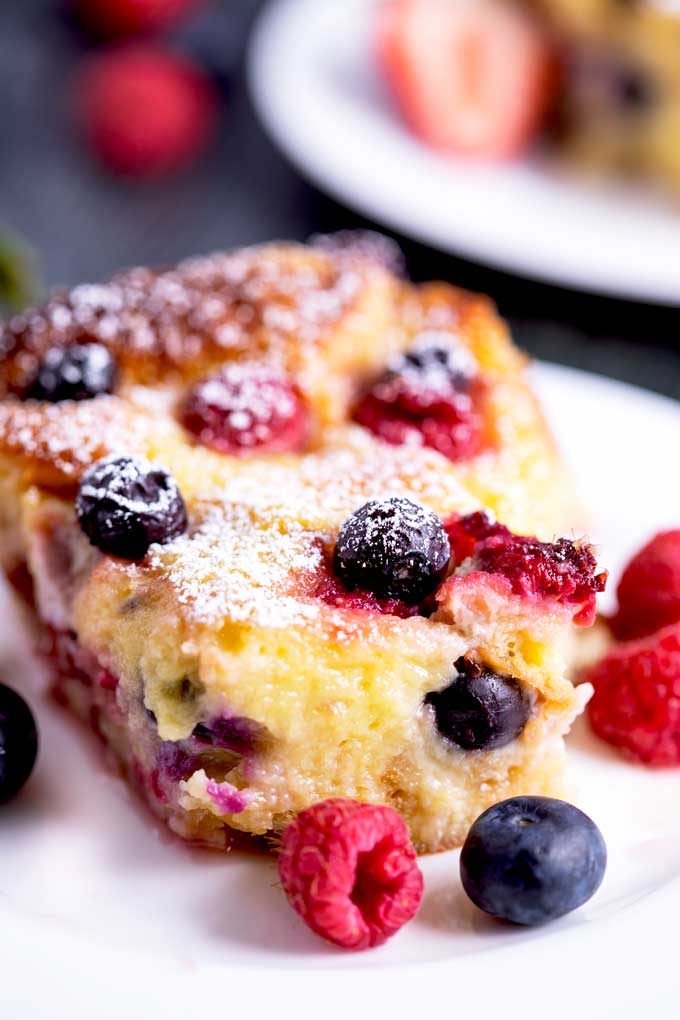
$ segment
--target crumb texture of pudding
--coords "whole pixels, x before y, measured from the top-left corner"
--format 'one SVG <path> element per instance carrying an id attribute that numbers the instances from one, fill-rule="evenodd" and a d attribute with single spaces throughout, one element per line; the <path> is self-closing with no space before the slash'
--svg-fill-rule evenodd
<path id="1" fill-rule="evenodd" d="M 603 580 L 588 544 L 554 539 L 579 523 L 565 474 L 508 332 L 486 300 L 442 284 L 413 285 L 397 274 L 393 246 L 371 235 L 343 236 L 309 247 L 281 244 L 195 259 L 159 273 L 136 268 L 103 284 L 81 286 L 11 320 L 3 332 L 0 368 L 0 551 L 7 576 L 28 570 L 56 698 L 79 715 L 108 746 L 157 814 L 184 838 L 223 847 L 242 834 L 266 838 L 314 803 L 338 797 L 392 807 L 400 813 L 419 852 L 459 846 L 473 820 L 494 802 L 520 794 L 561 795 L 565 788 L 563 737 L 591 694 L 566 679 L 566 649 L 572 625 L 589 623 Z M 89 343 L 109 353 L 74 357 L 83 378 L 94 364 L 94 381 L 61 400 L 58 374 L 69 359 L 51 352 Z M 366 426 L 355 410 L 376 392 L 386 412 L 408 423 L 401 435 Z M 463 406 L 475 415 L 475 447 L 442 449 L 441 435 L 454 444 Z"/>

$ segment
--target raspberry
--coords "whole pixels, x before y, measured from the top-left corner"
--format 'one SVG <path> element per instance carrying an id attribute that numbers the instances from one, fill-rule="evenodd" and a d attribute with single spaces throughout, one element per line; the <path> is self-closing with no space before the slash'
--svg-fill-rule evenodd
<path id="1" fill-rule="evenodd" d="M 382 944 L 415 915 L 422 897 L 423 880 L 404 820 L 391 808 L 338 798 L 318 803 L 303 811 L 283 833 L 279 863 L 280 877 L 289 902 L 314 932 L 343 948 L 362 949 Z"/>
<path id="2" fill-rule="evenodd" d="M 216 94 L 210 78 L 196 65 L 185 59 L 154 47 L 135 44 L 112 49 L 92 57 L 77 81 L 78 113 L 85 136 L 100 159 L 113 170 L 122 174 L 145 176 L 159 175 L 172 170 L 192 157 L 206 145 L 215 125 Z"/>
<path id="3" fill-rule="evenodd" d="M 348 592 L 340 580 L 325 574 L 315 595 L 326 604 L 335 608 L 352 611 L 366 612 L 384 615 L 392 615 L 405 619 L 419 614 L 419 607 L 407 603 L 397 598 L 379 598 L 371 592 L 362 589 L 358 589 Z"/>
<path id="4" fill-rule="evenodd" d="M 617 590 L 619 609 L 611 622 L 612 629 L 618 640 L 628 640 L 646 636 L 667 625 L 680 621 L 680 528 L 659 533 L 633 557 L 623 574 Z"/>
<path id="5" fill-rule="evenodd" d="M 418 418 L 396 412 L 370 393 L 359 405 L 354 416 L 356 422 L 367 428 L 382 440 L 392 445 L 404 445 L 408 444 L 430 447 L 454 462 L 471 458 L 480 450 L 480 418 L 471 408 L 452 405 L 449 412 L 441 415 L 429 414 Z"/>
<path id="6" fill-rule="evenodd" d="M 505 526 L 494 522 L 482 511 L 462 517 L 453 516 L 444 522 L 455 562 L 459 564 L 465 559 L 473 556 L 473 569 L 505 576 L 510 582 L 514 593 L 521 596 L 553 598 L 560 602 L 578 607 L 574 622 L 581 625 L 590 625 L 594 619 L 596 608 L 596 594 L 605 590 L 607 572 L 595 573 L 597 565 L 591 545 L 562 538 L 553 543 L 544 543 L 533 537 L 515 535 Z"/>
<path id="7" fill-rule="evenodd" d="M 201 5 L 200 0 L 73 0 L 72 7 L 80 23 L 100 37 L 105 38 L 134 35 L 165 28 L 191 13 Z"/>
<path id="8" fill-rule="evenodd" d="M 260 454 L 298 450 L 305 444 L 309 429 L 307 410 L 297 390 L 286 376 L 277 374 L 272 370 L 261 366 L 235 363 L 228 366 L 218 375 L 199 383 L 189 395 L 183 408 L 182 419 L 184 426 L 206 445 L 225 454 L 246 454 L 255 450 Z"/>
<path id="9" fill-rule="evenodd" d="M 486 512 L 481 511 L 462 516 L 454 514 L 444 521 L 444 526 L 449 538 L 453 559 L 456 565 L 460 565 L 464 560 L 473 555 L 478 544 L 488 538 L 499 537 L 506 541 L 513 537 L 509 529 L 503 525 L 494 522 Z"/>
<path id="10" fill-rule="evenodd" d="M 586 673 L 584 678 L 594 685 L 594 695 L 588 706 L 589 719 L 594 732 L 603 739 L 645 763 L 652 765 L 664 766 L 680 764 L 680 624 L 675 624 L 643 639 L 620 644 Z"/>
<path id="11" fill-rule="evenodd" d="M 414 444 L 433 448 L 454 462 L 474 456 L 480 449 L 482 437 L 482 418 L 479 410 L 481 387 L 475 375 L 476 366 L 469 352 L 450 336 L 445 343 L 437 339 L 439 335 L 426 333 L 403 355 L 396 359 L 358 404 L 354 414 L 355 420 L 391 445 Z"/>

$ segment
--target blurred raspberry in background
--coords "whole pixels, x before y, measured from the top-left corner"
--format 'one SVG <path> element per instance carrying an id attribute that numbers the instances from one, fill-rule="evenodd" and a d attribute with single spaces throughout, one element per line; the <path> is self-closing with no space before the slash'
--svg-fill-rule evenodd
<path id="1" fill-rule="evenodd" d="M 198 64 L 151 43 L 130 43 L 97 52 L 87 60 L 76 76 L 76 113 L 85 138 L 97 156 L 111 169 L 124 175 L 155 176 L 174 170 L 201 152 L 212 138 L 217 121 L 218 95 L 210 77 Z"/>
<path id="2" fill-rule="evenodd" d="M 77 20 L 83 27 L 101 38 L 108 39 L 130 36 L 162 30 L 178 22 L 188 15 L 194 13 L 203 5 L 202 0 L 72 0 L 72 10 Z"/>
<path id="3" fill-rule="evenodd" d="M 230 35 L 227 7 L 204 0 L 68 0 L 69 25 L 83 30 L 82 39 L 88 49 L 74 71 L 75 122 L 87 147 L 110 171 L 127 178 L 158 178 L 190 163 L 206 149 L 216 134 L 221 96 L 228 74 L 229 47 L 226 42 Z"/>

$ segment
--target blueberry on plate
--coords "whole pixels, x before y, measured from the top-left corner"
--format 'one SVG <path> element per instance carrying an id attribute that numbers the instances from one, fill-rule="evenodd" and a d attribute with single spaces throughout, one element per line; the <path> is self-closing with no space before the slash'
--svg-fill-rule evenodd
<path id="1" fill-rule="evenodd" d="M 473 824 L 461 852 L 460 873 L 465 891 L 476 906 L 492 916 L 521 925 L 538 925 L 560 917 L 577 908 L 591 898 L 603 880 L 607 858 L 606 846 L 599 829 L 589 817 L 573 805 L 560 800 L 544 797 L 520 796 L 503 801 L 486 810 Z"/>
<path id="2" fill-rule="evenodd" d="M 359 588 L 370 591 L 379 597 L 396 598 L 415 605 L 433 592 L 443 577 L 450 559 L 449 541 L 440 519 L 431 511 L 405 498 L 393 497 L 366 503 L 351 515 L 340 528 L 334 555 L 334 571 L 350 591 Z"/>
<path id="3" fill-rule="evenodd" d="M 82 478 L 76 501 L 76 513 L 80 526 L 92 544 L 104 552 L 128 560 L 143 559 L 152 543 L 168 543 L 186 531 L 188 521 L 185 504 L 174 478 L 162 468 L 142 459 L 128 456 L 115 456 L 102 459 L 92 466 Z"/>
<path id="4" fill-rule="evenodd" d="M 113 392 L 117 377 L 117 370 L 115 360 L 107 348 L 97 342 L 86 342 L 63 347 L 55 346 L 48 349 L 42 357 L 34 379 L 24 395 L 28 398 L 56 403 L 67 400 L 82 401 Z"/>
<path id="5" fill-rule="evenodd" d="M 428 693 L 424 703 L 432 707 L 435 724 L 440 735 L 448 742 L 465 750 L 488 750 L 504 746 L 521 734 L 530 716 L 532 707 L 530 695 L 519 681 L 511 677 L 498 674 L 466 657 L 462 657 L 454 663 L 457 674 L 451 683 L 441 690 Z"/>
<path id="6" fill-rule="evenodd" d="M 31 774 L 36 760 L 38 748 L 38 739 L 35 721 L 29 706 L 17 692 L 4 684 L 0 684 L 0 803 L 5 803 L 21 789 Z"/>

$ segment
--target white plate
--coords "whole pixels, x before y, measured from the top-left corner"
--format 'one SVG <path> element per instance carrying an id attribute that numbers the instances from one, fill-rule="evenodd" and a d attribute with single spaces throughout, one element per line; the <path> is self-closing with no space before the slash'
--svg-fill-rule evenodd
<path id="1" fill-rule="evenodd" d="M 543 161 L 528 161 L 506 166 L 470 165 L 436 154 L 413 137 L 396 114 L 376 66 L 371 43 L 371 22 L 376 0 L 275 0 L 266 10 L 255 33 L 250 56 L 250 78 L 255 103 L 269 131 L 299 169 L 323 189 L 373 219 L 441 249 L 522 274 L 588 290 L 670 304 L 680 304 L 680 211 L 664 198 L 608 182 L 587 182 Z"/>
<path id="2" fill-rule="evenodd" d="M 600 824 L 609 844 L 610 862 L 605 882 L 590 904 L 557 924 L 536 931 L 505 928 L 486 919 L 461 895 L 455 852 L 423 859 L 427 893 L 419 916 L 385 947 L 362 955 L 339 952 L 314 937 L 290 909 L 276 883 L 275 865 L 266 859 L 189 850 L 158 829 L 121 783 L 102 768 L 94 739 L 37 693 L 39 681 L 10 610 L 2 608 L 3 679 L 32 691 L 43 743 L 39 764 L 24 793 L 0 812 L 0 1014 L 8 1020 L 123 1020 L 232 1015 L 273 1017 L 289 1006 L 299 1018 L 345 1016 L 347 994 L 364 1002 L 365 1016 L 406 1017 L 430 1004 L 438 1015 L 558 1020 L 577 1011 L 580 1018 L 640 1016 L 641 1003 L 655 1020 L 678 1017 L 671 995 L 680 990 L 676 932 L 680 901 L 680 771 L 657 772 L 627 764 L 580 726 L 570 738 L 578 801 Z M 680 429 L 680 407 L 670 401 L 598 377 L 542 365 L 535 370 L 537 387 L 581 490 L 595 512 L 593 535 L 601 544 L 601 561 L 615 569 L 623 557 L 658 527 L 680 523 L 680 474 L 666 460 Z"/>

